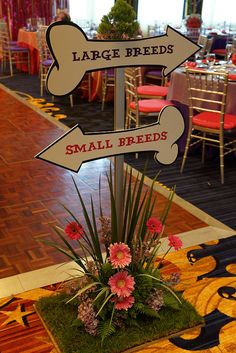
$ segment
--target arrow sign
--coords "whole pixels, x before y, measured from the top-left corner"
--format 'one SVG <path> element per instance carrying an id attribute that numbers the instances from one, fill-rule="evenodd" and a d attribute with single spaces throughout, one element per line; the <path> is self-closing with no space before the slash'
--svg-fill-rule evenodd
<path id="1" fill-rule="evenodd" d="M 86 71 L 91 71 L 113 67 L 159 65 L 164 67 L 164 75 L 167 75 L 186 60 L 189 57 L 198 51 L 201 47 L 184 36 L 168 25 L 165 35 L 143 39 L 133 40 L 112 41 L 100 40 L 89 40 L 81 29 L 76 24 L 70 23 L 56 22 L 49 26 L 46 35 L 48 45 L 54 59 L 54 62 L 47 77 L 47 89 L 53 95 L 61 96 L 71 93 L 76 87 L 82 79 Z"/>
<path id="2" fill-rule="evenodd" d="M 78 172 L 80 167 L 83 162 L 105 157 L 132 152 L 149 151 L 156 151 L 155 159 L 162 164 L 170 164 L 174 162 L 178 154 L 178 146 L 176 142 L 182 134 L 184 130 L 184 123 L 183 118 L 179 110 L 173 106 L 167 106 L 161 112 L 157 123 L 152 124 L 139 128 L 119 131 L 87 134 L 84 134 L 77 125 L 38 154 L 37 153 L 36 158 L 44 160 L 72 171 Z"/>

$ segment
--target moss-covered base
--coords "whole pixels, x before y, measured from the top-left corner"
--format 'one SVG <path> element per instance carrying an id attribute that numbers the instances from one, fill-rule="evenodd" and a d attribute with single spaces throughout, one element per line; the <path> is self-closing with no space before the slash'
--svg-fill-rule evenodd
<path id="1" fill-rule="evenodd" d="M 101 341 L 99 337 L 94 337 L 88 334 L 80 327 L 76 326 L 77 306 L 76 300 L 66 304 L 64 303 L 69 299 L 64 293 L 50 297 L 41 298 L 36 304 L 36 308 L 40 316 L 51 333 L 61 353 L 90 353 L 94 352 L 99 353 L 117 353 L 124 352 L 129 348 L 141 345 L 145 343 L 175 334 L 192 327 L 203 324 L 203 320 L 195 310 L 191 304 L 183 300 L 183 304 L 180 310 L 161 309 L 160 313 L 161 319 L 156 319 L 139 322 L 139 327 L 126 327 L 118 331 L 107 339 L 101 348 Z"/>

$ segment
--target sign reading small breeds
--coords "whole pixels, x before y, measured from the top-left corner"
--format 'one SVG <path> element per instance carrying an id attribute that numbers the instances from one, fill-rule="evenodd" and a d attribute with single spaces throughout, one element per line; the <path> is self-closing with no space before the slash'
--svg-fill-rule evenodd
<path id="1" fill-rule="evenodd" d="M 79 26 L 71 23 L 56 22 L 49 26 L 47 33 L 47 42 L 53 57 L 54 61 L 47 78 L 47 86 L 48 90 L 51 94 L 60 96 L 71 93 L 76 87 L 82 79 L 86 71 L 91 71 L 113 67 L 156 65 L 162 65 L 164 68 L 163 74 L 166 76 L 189 57 L 199 50 L 199 46 L 169 26 L 167 28 L 166 34 L 154 37 L 135 40 L 108 41 L 104 40 L 89 40 Z"/>
<path id="2" fill-rule="evenodd" d="M 176 107 L 172 106 L 167 106 L 161 112 L 157 123 L 152 124 L 139 128 L 134 129 L 102 133 L 84 134 L 77 125 L 37 155 L 36 158 L 44 160 L 72 171 L 78 172 L 80 167 L 83 162 L 105 157 L 115 155 L 133 152 L 150 151 L 156 151 L 155 159 L 162 164 L 170 164 L 174 162 L 178 154 L 178 146 L 176 142 L 182 134 L 184 130 L 184 124 L 182 115 Z"/>

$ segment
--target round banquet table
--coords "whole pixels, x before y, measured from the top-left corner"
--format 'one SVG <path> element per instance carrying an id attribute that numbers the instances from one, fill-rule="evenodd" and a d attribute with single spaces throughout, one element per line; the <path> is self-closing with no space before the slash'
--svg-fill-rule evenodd
<path id="1" fill-rule="evenodd" d="M 168 91 L 167 99 L 170 100 L 175 101 L 187 106 L 188 104 L 188 93 L 186 75 L 181 68 L 180 69 L 176 69 L 171 75 L 170 85 Z M 236 80 L 232 81 L 234 80 L 228 82 L 227 100 L 226 105 L 226 113 L 231 114 L 235 114 L 236 116 Z"/>
<path id="2" fill-rule="evenodd" d="M 167 99 L 172 101 L 181 112 L 184 118 L 185 124 L 185 128 L 184 132 L 182 136 L 179 140 L 178 143 L 179 148 L 179 152 L 183 152 L 185 147 L 188 129 L 188 92 L 186 74 L 182 68 L 179 68 L 172 72 L 170 81 L 170 85 L 168 91 Z M 236 74 L 235 76 L 235 80 L 229 81 L 228 84 L 228 88 L 226 106 L 226 113 L 231 114 L 236 114 Z"/>

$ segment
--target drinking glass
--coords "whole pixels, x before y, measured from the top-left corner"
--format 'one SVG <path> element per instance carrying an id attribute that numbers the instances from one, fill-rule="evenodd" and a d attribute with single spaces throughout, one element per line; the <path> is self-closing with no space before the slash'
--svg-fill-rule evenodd
<path id="1" fill-rule="evenodd" d="M 27 18 L 26 21 L 26 27 L 28 31 L 32 31 L 31 30 L 32 27 L 31 18 Z"/>
<path id="2" fill-rule="evenodd" d="M 206 61 L 210 70 L 212 69 L 215 63 L 216 58 L 214 53 L 210 53 L 206 55 Z"/>
<path id="3" fill-rule="evenodd" d="M 230 59 L 232 54 L 232 44 L 227 44 L 226 47 L 226 57 L 227 63 L 230 63 Z"/>

